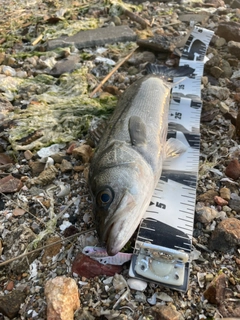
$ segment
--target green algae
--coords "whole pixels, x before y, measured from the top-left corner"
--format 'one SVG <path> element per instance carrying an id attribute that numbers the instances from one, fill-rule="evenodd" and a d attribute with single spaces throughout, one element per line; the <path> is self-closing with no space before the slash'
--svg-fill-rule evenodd
<path id="1" fill-rule="evenodd" d="M 63 36 L 71 36 L 79 32 L 80 31 L 98 28 L 99 27 L 99 23 L 98 19 L 92 18 L 85 18 L 82 20 L 72 21 L 62 20 L 57 23 L 58 24 L 47 26 L 43 33 L 43 40 L 48 40 L 57 38 Z"/>
<path id="2" fill-rule="evenodd" d="M 106 44 L 105 47 L 108 48 L 108 52 L 111 54 L 116 54 L 120 56 L 124 56 L 128 54 L 129 54 L 129 52 L 137 48 L 138 47 L 136 43 L 137 42 L 128 41 L 130 42 L 124 42 L 126 43 L 121 42 L 112 44 Z"/>
<path id="3" fill-rule="evenodd" d="M 121 0 L 105 0 L 104 3 L 106 7 L 109 7 L 109 14 L 119 16 L 124 13 L 124 10 L 134 11 L 137 12 L 141 12 L 143 6 L 140 4 L 137 5 L 124 2 Z"/>
<path id="4" fill-rule="evenodd" d="M 0 92 L 2 92 L 2 95 L 10 101 L 13 101 L 17 95 L 19 86 L 24 82 L 24 80 L 19 78 L 7 76 L 5 77 L 1 77 L 0 80 Z"/>
<path id="5" fill-rule="evenodd" d="M 50 76 L 46 75 L 39 75 L 33 79 L 27 79 L 19 85 L 19 91 L 23 92 L 27 90 L 31 87 L 39 94 L 32 94 L 30 103 L 28 105 L 27 109 L 17 109 L 10 115 L 16 125 L 9 129 L 9 139 L 14 150 L 38 149 L 44 146 L 50 145 L 54 143 L 65 143 L 77 139 L 81 139 L 87 132 L 92 120 L 96 117 L 106 117 L 109 115 L 116 104 L 116 97 L 109 95 L 107 99 L 102 100 L 89 98 L 88 85 L 86 78 L 87 72 L 87 68 L 82 68 L 70 74 L 64 74 L 57 80 Z M 25 146 L 18 142 L 36 131 L 41 131 L 43 135 Z"/>
<path id="6" fill-rule="evenodd" d="M 107 117 L 111 113 L 117 102 L 117 98 L 111 95 L 100 96 L 100 98 L 89 98 L 89 85 L 87 79 L 87 68 L 81 68 L 70 74 L 62 74 L 58 79 L 46 74 L 41 74 L 31 78 L 25 79 L 11 79 L 12 83 L 6 83 L 10 80 L 0 80 L 0 89 L 7 98 L 19 105 L 19 101 L 25 100 L 27 108 L 23 109 L 16 107 L 14 111 L 8 114 L 8 120 L 12 120 L 15 125 L 9 128 L 9 139 L 13 151 L 30 149 L 35 151 L 44 146 L 50 145 L 53 143 L 64 143 L 74 140 L 83 138 L 86 133 L 93 119 L 101 117 Z M 26 20 L 32 23 L 32 28 L 29 29 L 28 39 L 31 43 L 39 33 L 43 35 L 42 42 L 63 36 L 71 36 L 83 30 L 95 29 L 102 26 L 104 19 L 81 14 L 91 8 L 91 1 L 76 8 L 68 8 L 67 14 L 55 23 L 49 23 L 43 20 L 44 15 L 39 13 L 34 16 L 28 15 Z M 25 47 L 21 45 L 17 49 L 11 52 L 11 56 L 21 61 L 28 57 L 37 56 L 50 57 L 55 54 L 54 58 L 61 57 L 65 54 L 66 48 L 58 48 L 50 52 L 38 52 L 38 46 L 29 45 Z M 102 7 L 113 11 L 120 6 L 123 9 L 138 12 L 142 10 L 142 5 L 135 5 L 127 4 L 120 0 L 102 1 Z M 127 43 L 123 43 L 107 45 L 109 54 L 118 55 L 120 58 L 136 47 L 136 43 L 131 42 Z M 5 46 L 10 47 L 27 37 L 22 35 L 23 25 L 19 22 L 18 28 L 12 26 L 11 33 L 7 34 Z M 86 52 L 80 52 L 81 60 L 87 60 L 92 57 L 92 53 Z M 29 136 L 34 136 L 34 132 L 41 132 L 43 135 L 37 136 L 36 140 L 30 142 Z M 77 14 L 83 15 L 80 20 L 71 20 L 71 17 Z M 56 17 L 56 10 L 57 6 L 52 12 L 48 12 L 48 16 Z M 28 141 L 28 144 L 23 144 L 23 141 Z"/>

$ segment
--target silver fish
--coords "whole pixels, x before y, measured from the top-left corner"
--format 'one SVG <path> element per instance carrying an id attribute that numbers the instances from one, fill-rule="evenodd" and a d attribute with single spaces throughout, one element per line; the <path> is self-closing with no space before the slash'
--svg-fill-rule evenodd
<path id="1" fill-rule="evenodd" d="M 100 240 L 105 244 L 109 255 L 114 255 L 118 253 L 132 236 L 149 205 L 153 193 L 162 171 L 162 164 L 164 159 L 169 156 L 177 156 L 186 150 L 186 146 L 179 141 L 172 138 L 166 141 L 168 126 L 168 115 L 171 84 L 158 75 L 150 74 L 133 83 L 125 92 L 120 99 L 112 115 L 96 150 L 90 166 L 89 177 L 90 190 L 92 195 L 96 226 Z M 179 67 L 183 70 L 171 70 L 171 76 L 180 76 L 193 72 L 191 68 Z M 165 68 L 159 70 L 164 74 L 168 73 Z"/>

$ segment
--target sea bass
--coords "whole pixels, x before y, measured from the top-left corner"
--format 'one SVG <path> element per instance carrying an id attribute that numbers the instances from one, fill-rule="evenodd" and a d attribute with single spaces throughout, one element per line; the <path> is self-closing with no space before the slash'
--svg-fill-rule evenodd
<path id="1" fill-rule="evenodd" d="M 171 85 L 162 76 L 150 74 L 133 83 L 122 95 L 109 121 L 106 129 L 101 139 L 91 162 L 89 173 L 89 183 L 93 201 L 94 212 L 97 231 L 101 242 L 105 244 L 109 255 L 114 255 L 118 253 L 132 236 L 148 207 L 153 193 L 162 171 L 162 164 L 164 159 L 169 156 L 176 156 L 185 151 L 187 146 L 173 138 L 166 141 L 168 126 L 168 116 Z M 176 69 L 169 69 L 163 67 L 149 66 L 150 72 L 155 71 L 172 76 L 184 76 L 193 72 L 193 68 L 183 67 Z"/>

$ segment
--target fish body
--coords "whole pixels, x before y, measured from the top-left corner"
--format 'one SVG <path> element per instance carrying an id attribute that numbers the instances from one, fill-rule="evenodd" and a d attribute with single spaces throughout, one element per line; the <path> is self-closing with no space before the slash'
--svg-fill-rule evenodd
<path id="1" fill-rule="evenodd" d="M 93 157 L 90 167 L 89 176 L 89 184 L 93 199 L 93 203 L 96 226 L 100 240 L 105 244 L 109 255 L 115 255 L 120 251 L 134 233 L 149 205 L 153 193 L 162 171 L 162 164 L 165 157 L 170 154 L 175 155 L 181 152 L 185 146 L 177 144 L 174 138 L 166 142 L 168 126 L 168 115 L 171 85 L 159 76 L 150 74 L 144 77 L 134 83 L 128 88 L 120 99 L 110 119 Z"/>

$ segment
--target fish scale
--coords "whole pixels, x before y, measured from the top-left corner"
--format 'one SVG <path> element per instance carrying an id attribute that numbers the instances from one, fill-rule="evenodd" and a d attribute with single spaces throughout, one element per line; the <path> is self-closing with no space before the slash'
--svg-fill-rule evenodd
<path id="1" fill-rule="evenodd" d="M 154 77 L 151 75 L 143 82 L 138 85 L 139 87 L 137 90 L 138 94 L 137 97 L 133 96 L 133 97 L 124 96 L 122 100 L 120 97 L 119 105 L 122 104 L 122 108 L 119 108 L 119 112 L 116 112 L 114 117 L 109 123 L 111 127 L 108 130 L 108 134 L 110 138 L 103 143 L 100 141 L 99 149 L 101 149 L 109 143 L 109 139 L 113 140 L 113 139 L 126 141 L 130 141 L 128 130 L 128 122 L 123 120 L 132 115 L 136 115 L 140 117 L 146 125 L 150 125 L 157 130 L 159 130 L 162 123 L 167 117 L 167 113 L 165 114 L 164 110 L 160 106 L 169 101 L 170 97 L 170 86 L 168 86 L 168 94 L 166 95 L 167 90 L 161 88 L 162 81 L 158 76 Z M 151 142 L 153 138 L 153 130 L 149 130 L 147 133 L 147 138 L 148 142 Z M 152 104 L 151 101 L 155 101 L 153 100 L 158 101 L 159 108 Z M 132 100 L 131 108 L 129 108 L 129 100 Z M 123 117 L 120 125 L 118 122 L 120 117 Z M 155 96 L 153 97 L 148 94 L 154 92 Z M 160 126 L 159 125 L 159 119 L 161 119 L 160 122 Z M 158 110 L 158 114 L 157 115 L 156 110 Z M 167 83 L 165 85 L 167 88 Z M 153 86 L 155 87 L 153 91 Z M 153 114 L 155 115 L 153 118 Z"/>
<path id="2" fill-rule="evenodd" d="M 163 285 L 179 291 L 187 291 L 190 268 L 190 259 L 195 208 L 197 179 L 198 173 L 200 138 L 200 120 L 202 104 L 201 99 L 201 78 L 203 73 L 205 53 L 214 32 L 195 25 L 184 47 L 180 62 L 181 66 L 187 65 L 195 69 L 193 76 L 179 82 L 180 78 L 174 78 L 174 83 L 168 116 L 168 138 L 173 137 L 177 138 L 181 141 L 188 144 L 189 148 L 178 158 L 164 160 L 162 174 L 155 189 L 149 206 L 140 224 L 130 268 L 129 276 Z"/>

